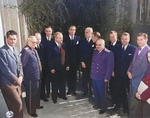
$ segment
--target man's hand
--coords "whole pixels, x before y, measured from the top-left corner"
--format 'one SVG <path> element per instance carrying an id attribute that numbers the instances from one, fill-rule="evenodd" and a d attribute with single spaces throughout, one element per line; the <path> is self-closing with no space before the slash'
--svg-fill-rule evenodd
<path id="1" fill-rule="evenodd" d="M 114 70 L 112 73 L 112 77 L 115 77 Z"/>
<path id="2" fill-rule="evenodd" d="M 86 64 L 83 62 L 81 62 L 81 64 L 82 68 L 86 68 Z"/>
<path id="3" fill-rule="evenodd" d="M 108 80 L 104 79 L 104 82 L 110 82 Z"/>
<path id="4" fill-rule="evenodd" d="M 52 73 L 54 74 L 55 73 L 55 69 L 52 69 L 51 72 Z"/>
<path id="5" fill-rule="evenodd" d="M 140 100 L 141 100 L 140 93 L 138 91 L 136 94 L 136 98 Z"/>
<path id="6" fill-rule="evenodd" d="M 68 72 L 70 68 L 69 67 L 68 65 L 66 68 L 66 69 Z"/>
<path id="7" fill-rule="evenodd" d="M 21 86 L 21 84 L 23 80 L 23 76 L 21 76 L 17 79 L 16 83 Z"/>
<path id="8" fill-rule="evenodd" d="M 132 76 L 130 72 L 128 70 L 127 74 L 129 79 L 132 79 Z"/>

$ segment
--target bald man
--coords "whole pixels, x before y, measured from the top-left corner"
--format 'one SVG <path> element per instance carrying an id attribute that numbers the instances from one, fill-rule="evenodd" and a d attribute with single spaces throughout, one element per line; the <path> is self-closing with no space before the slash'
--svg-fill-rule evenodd
<path id="1" fill-rule="evenodd" d="M 47 76 L 47 71 L 46 58 L 46 54 L 44 50 L 45 49 L 43 45 L 42 43 L 41 45 L 41 34 L 39 33 L 35 33 L 35 36 L 37 40 L 37 44 L 35 48 L 37 50 L 41 63 L 42 67 L 42 71 L 41 84 L 41 98 L 44 102 L 48 102 L 49 101 L 46 97 L 45 89 L 46 89 L 47 78 L 46 74 Z"/>
<path id="2" fill-rule="evenodd" d="M 84 91 L 83 95 L 86 96 L 88 95 L 88 92 L 92 93 L 91 90 L 91 86 L 92 86 L 90 82 L 90 71 L 91 65 L 92 53 L 94 49 L 95 46 L 94 45 L 93 41 L 91 40 L 92 38 L 93 29 L 91 27 L 87 27 L 85 30 L 85 38 L 81 40 L 79 48 L 79 52 L 80 60 L 82 69 L 83 77 L 82 75 L 82 79 L 83 93 Z M 89 84 L 89 87 L 88 89 L 88 82 Z"/>
<path id="3" fill-rule="evenodd" d="M 24 80 L 26 92 L 26 100 L 25 98 L 27 110 L 29 114 L 33 117 L 37 117 L 36 110 L 37 108 L 40 109 L 44 107 L 40 106 L 40 70 L 41 66 L 39 57 L 36 50 L 34 49 L 36 46 L 37 40 L 35 36 L 29 36 L 28 41 L 27 39 L 27 44 L 22 50 L 20 54 L 21 56 L 21 60 L 23 67 L 24 76 Z"/>
<path id="4" fill-rule="evenodd" d="M 93 90 L 94 94 L 95 104 L 93 107 L 95 109 L 100 108 L 99 114 L 103 114 L 107 109 L 107 103 L 106 94 L 105 83 L 109 81 L 114 68 L 114 57 L 113 52 L 112 52 L 106 48 L 105 47 L 105 41 L 102 39 L 100 39 L 96 41 L 96 48 L 93 52 L 92 64 L 91 71 L 91 77 L 93 85 Z"/>

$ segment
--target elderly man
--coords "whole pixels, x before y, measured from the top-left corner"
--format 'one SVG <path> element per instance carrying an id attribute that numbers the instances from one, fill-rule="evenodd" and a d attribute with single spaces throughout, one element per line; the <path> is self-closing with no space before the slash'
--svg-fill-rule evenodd
<path id="1" fill-rule="evenodd" d="M 0 53 L 0 87 L 4 98 L 8 108 L 11 112 L 12 110 L 14 114 L 14 118 L 23 118 L 22 106 L 22 102 L 20 97 L 21 95 L 21 86 L 20 88 L 23 78 L 22 65 L 20 61 L 19 54 L 15 48 L 14 47 L 17 41 L 17 34 L 15 31 L 11 30 L 9 30 L 6 35 L 6 42 L 7 44 L 2 47 L 1 46 Z"/>
<path id="2" fill-rule="evenodd" d="M 90 79 L 91 79 L 90 76 L 91 61 L 92 57 L 92 53 L 94 49 L 94 45 L 92 40 L 92 36 L 93 30 L 91 27 L 87 27 L 85 30 L 85 39 L 81 40 L 79 48 L 79 52 L 80 60 L 82 68 L 83 75 L 82 79 L 83 93 L 84 91 L 83 95 L 86 96 L 88 93 L 89 92 L 91 93 L 91 89 L 92 85 L 91 84 L 93 83 L 89 83 Z M 89 91 L 88 89 L 88 82 L 89 84 Z"/>
<path id="3" fill-rule="evenodd" d="M 109 50 L 105 48 L 105 41 L 102 39 L 100 39 L 96 41 L 96 48 L 93 53 L 91 72 L 91 77 L 93 85 L 93 90 L 94 94 L 95 104 L 93 107 L 94 109 L 101 108 L 100 112 L 98 113 L 103 114 L 107 109 L 107 101 L 106 97 L 105 82 L 108 82 L 110 80 L 112 72 L 113 72 L 114 66 L 114 57 L 113 52 L 112 52 Z"/>
<path id="4" fill-rule="evenodd" d="M 27 44 L 22 50 L 20 54 L 21 56 L 21 60 L 23 67 L 24 76 L 24 80 L 26 92 L 26 102 L 27 110 L 30 115 L 34 117 L 37 117 L 36 110 L 37 108 L 40 109 L 44 107 L 40 106 L 40 67 L 41 69 L 40 60 L 37 51 L 34 49 L 36 45 L 37 41 L 38 40 L 34 37 L 36 36 L 30 36 L 28 39 Z"/>
<path id="5" fill-rule="evenodd" d="M 41 44 L 41 34 L 39 33 L 35 33 L 35 36 L 37 40 L 37 44 L 35 48 L 37 50 L 41 63 L 42 67 L 42 71 L 41 84 L 41 99 L 46 102 L 50 101 L 46 98 L 45 90 L 46 86 L 46 76 L 45 76 L 47 72 L 46 67 L 46 53 L 45 53 L 43 44 Z"/>

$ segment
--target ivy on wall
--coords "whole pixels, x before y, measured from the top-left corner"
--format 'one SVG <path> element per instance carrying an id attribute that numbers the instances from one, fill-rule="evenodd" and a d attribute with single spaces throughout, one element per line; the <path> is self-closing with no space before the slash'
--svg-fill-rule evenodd
<path id="1" fill-rule="evenodd" d="M 96 31 L 99 31 L 104 39 L 108 41 L 108 35 L 111 30 L 114 30 L 118 32 L 119 36 L 125 31 L 129 32 L 130 34 L 131 30 L 131 24 L 130 11 L 128 7 L 128 0 L 77 0 L 24 0 L 24 1 L 20 6 L 20 8 L 22 12 L 26 17 L 27 22 L 28 26 L 29 34 L 32 34 L 36 32 L 40 32 L 44 30 L 44 27 L 50 25 L 52 26 L 54 31 L 60 31 L 64 33 L 65 35 L 67 34 L 68 26 L 72 24 L 77 26 L 77 32 L 76 34 L 80 36 L 82 39 L 84 36 L 84 29 L 89 26 L 93 28 L 95 32 Z"/>

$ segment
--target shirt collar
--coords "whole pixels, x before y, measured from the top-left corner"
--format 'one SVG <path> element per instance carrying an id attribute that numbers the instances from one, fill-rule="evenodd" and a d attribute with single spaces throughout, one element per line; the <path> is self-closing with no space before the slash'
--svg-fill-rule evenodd
<path id="1" fill-rule="evenodd" d="M 49 37 L 46 36 L 46 37 L 48 41 L 48 37 L 51 41 L 51 36 Z"/>
<path id="2" fill-rule="evenodd" d="M 72 36 L 69 35 L 70 40 L 72 40 L 72 37 L 73 37 L 74 40 L 74 36 Z"/>
<path id="3" fill-rule="evenodd" d="M 55 40 L 56 45 L 59 46 L 59 45 Z"/>
<path id="4" fill-rule="evenodd" d="M 128 45 L 129 44 L 126 45 L 122 45 L 122 49 L 123 47 L 124 46 L 124 50 L 126 50 L 126 49 Z"/>
<path id="5" fill-rule="evenodd" d="M 140 47 L 142 52 L 143 48 L 148 44 L 144 45 L 143 47 Z"/>
<path id="6" fill-rule="evenodd" d="M 15 51 L 12 49 L 15 47 L 13 47 L 8 44 L 6 45 L 13 51 L 11 52 Z"/>
<path id="7" fill-rule="evenodd" d="M 117 42 L 116 40 L 114 43 L 110 43 L 114 46 L 115 46 Z"/>

